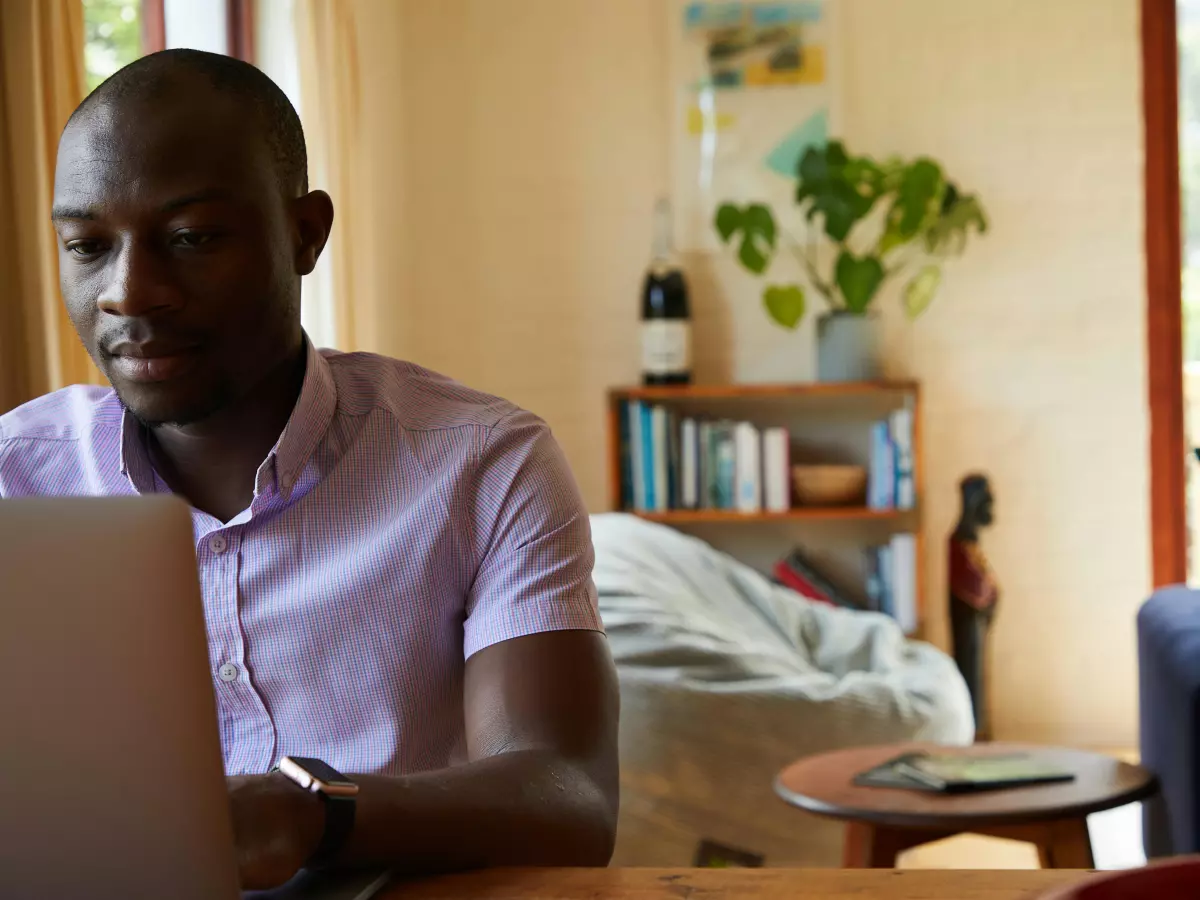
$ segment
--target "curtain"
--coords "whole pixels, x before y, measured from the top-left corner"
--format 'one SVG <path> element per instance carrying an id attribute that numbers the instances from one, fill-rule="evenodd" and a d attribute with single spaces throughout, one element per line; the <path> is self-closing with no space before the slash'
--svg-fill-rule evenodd
<path id="1" fill-rule="evenodd" d="M 56 239 L 50 220 L 55 158 L 60 132 L 71 112 L 85 95 L 83 10 L 81 0 L 0 0 L 0 212 L 0 247 L 5 248 L 0 263 L 0 413 L 48 391 L 73 383 L 103 383 L 69 322 L 59 294 Z"/>
<path id="2" fill-rule="evenodd" d="M 324 286 L 330 296 L 322 298 L 332 306 L 334 335 L 338 349 L 350 351 L 371 347 L 378 336 L 371 333 L 376 318 L 364 276 L 369 269 L 364 258 L 370 238 L 365 218 L 375 206 L 366 193 L 367 178 L 361 129 L 362 99 L 359 50 L 355 28 L 354 0 L 297 0 L 294 10 L 300 78 L 301 113 L 306 127 L 311 187 L 327 190 L 335 201 L 335 225 L 321 264 L 328 268 Z"/>

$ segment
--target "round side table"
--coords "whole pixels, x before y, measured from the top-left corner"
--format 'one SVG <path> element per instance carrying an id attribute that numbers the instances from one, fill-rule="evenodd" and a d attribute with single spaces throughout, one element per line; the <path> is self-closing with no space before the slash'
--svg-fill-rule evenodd
<path id="1" fill-rule="evenodd" d="M 893 868 L 899 852 L 965 832 L 1034 843 L 1044 868 L 1095 868 L 1086 819 L 1087 815 L 1151 797 L 1158 788 L 1153 776 L 1140 767 L 1098 754 L 1075 750 L 1002 743 L 986 743 L 967 748 L 943 748 L 922 744 L 900 744 L 847 749 L 801 759 L 779 774 L 775 791 L 786 801 L 806 811 L 847 822 L 843 865 L 848 868 Z M 857 774 L 907 752 L 949 750 L 980 755 L 1029 753 L 1075 773 L 1075 781 L 984 792 L 945 795 L 906 790 L 856 786 L 852 781 Z"/>

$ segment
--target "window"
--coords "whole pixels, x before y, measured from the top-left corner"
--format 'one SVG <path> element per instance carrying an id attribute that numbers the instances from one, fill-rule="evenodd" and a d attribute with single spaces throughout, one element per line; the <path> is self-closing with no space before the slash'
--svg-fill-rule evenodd
<path id="1" fill-rule="evenodd" d="M 89 92 L 118 69 L 145 54 L 170 47 L 185 47 L 232 55 L 252 63 L 254 0 L 81 0 L 84 8 L 85 34 L 85 67 Z"/>
<path id="2" fill-rule="evenodd" d="M 140 0 L 82 0 L 84 8 L 85 36 L 85 68 L 89 92 L 117 70 L 142 55 L 142 13 Z"/>

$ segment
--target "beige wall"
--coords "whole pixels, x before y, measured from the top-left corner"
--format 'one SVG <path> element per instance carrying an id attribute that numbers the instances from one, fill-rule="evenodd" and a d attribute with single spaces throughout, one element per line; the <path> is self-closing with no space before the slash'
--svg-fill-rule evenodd
<path id="1" fill-rule="evenodd" d="M 927 522 L 931 537 L 948 533 L 954 519 L 956 478 L 980 468 L 995 480 L 999 520 L 985 544 L 1004 589 L 995 639 L 995 721 L 1000 736 L 1103 745 L 1134 743 L 1136 682 L 1133 615 L 1148 586 L 1147 423 L 1145 406 L 1139 81 L 1136 0 L 903 0 L 845 0 L 845 130 L 852 147 L 878 154 L 930 152 L 986 201 L 995 231 L 949 273 L 941 298 L 920 323 L 891 330 L 891 368 L 923 379 L 927 394 Z M 375 268 L 367 275 L 381 309 L 375 349 L 411 358 L 528 405 L 552 423 L 595 510 L 604 505 L 603 391 L 636 376 L 636 304 L 654 198 L 667 185 L 665 55 L 667 0 L 360 0 L 375 208 Z M 707 381 L 811 371 L 812 333 L 780 334 L 760 315 L 754 288 L 724 260 L 689 260 L 697 300 L 699 373 Z M 938 538 L 928 548 L 931 638 L 944 642 L 944 552 Z"/>

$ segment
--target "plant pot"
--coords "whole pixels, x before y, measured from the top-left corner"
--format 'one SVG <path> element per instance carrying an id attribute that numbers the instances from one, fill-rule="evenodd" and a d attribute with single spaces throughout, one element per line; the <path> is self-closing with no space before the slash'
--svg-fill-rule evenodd
<path id="1" fill-rule="evenodd" d="M 820 382 L 874 381 L 880 378 L 882 373 L 881 361 L 882 323 L 878 314 L 856 315 L 842 311 L 832 311 L 821 316 L 817 323 L 817 377 Z"/>

